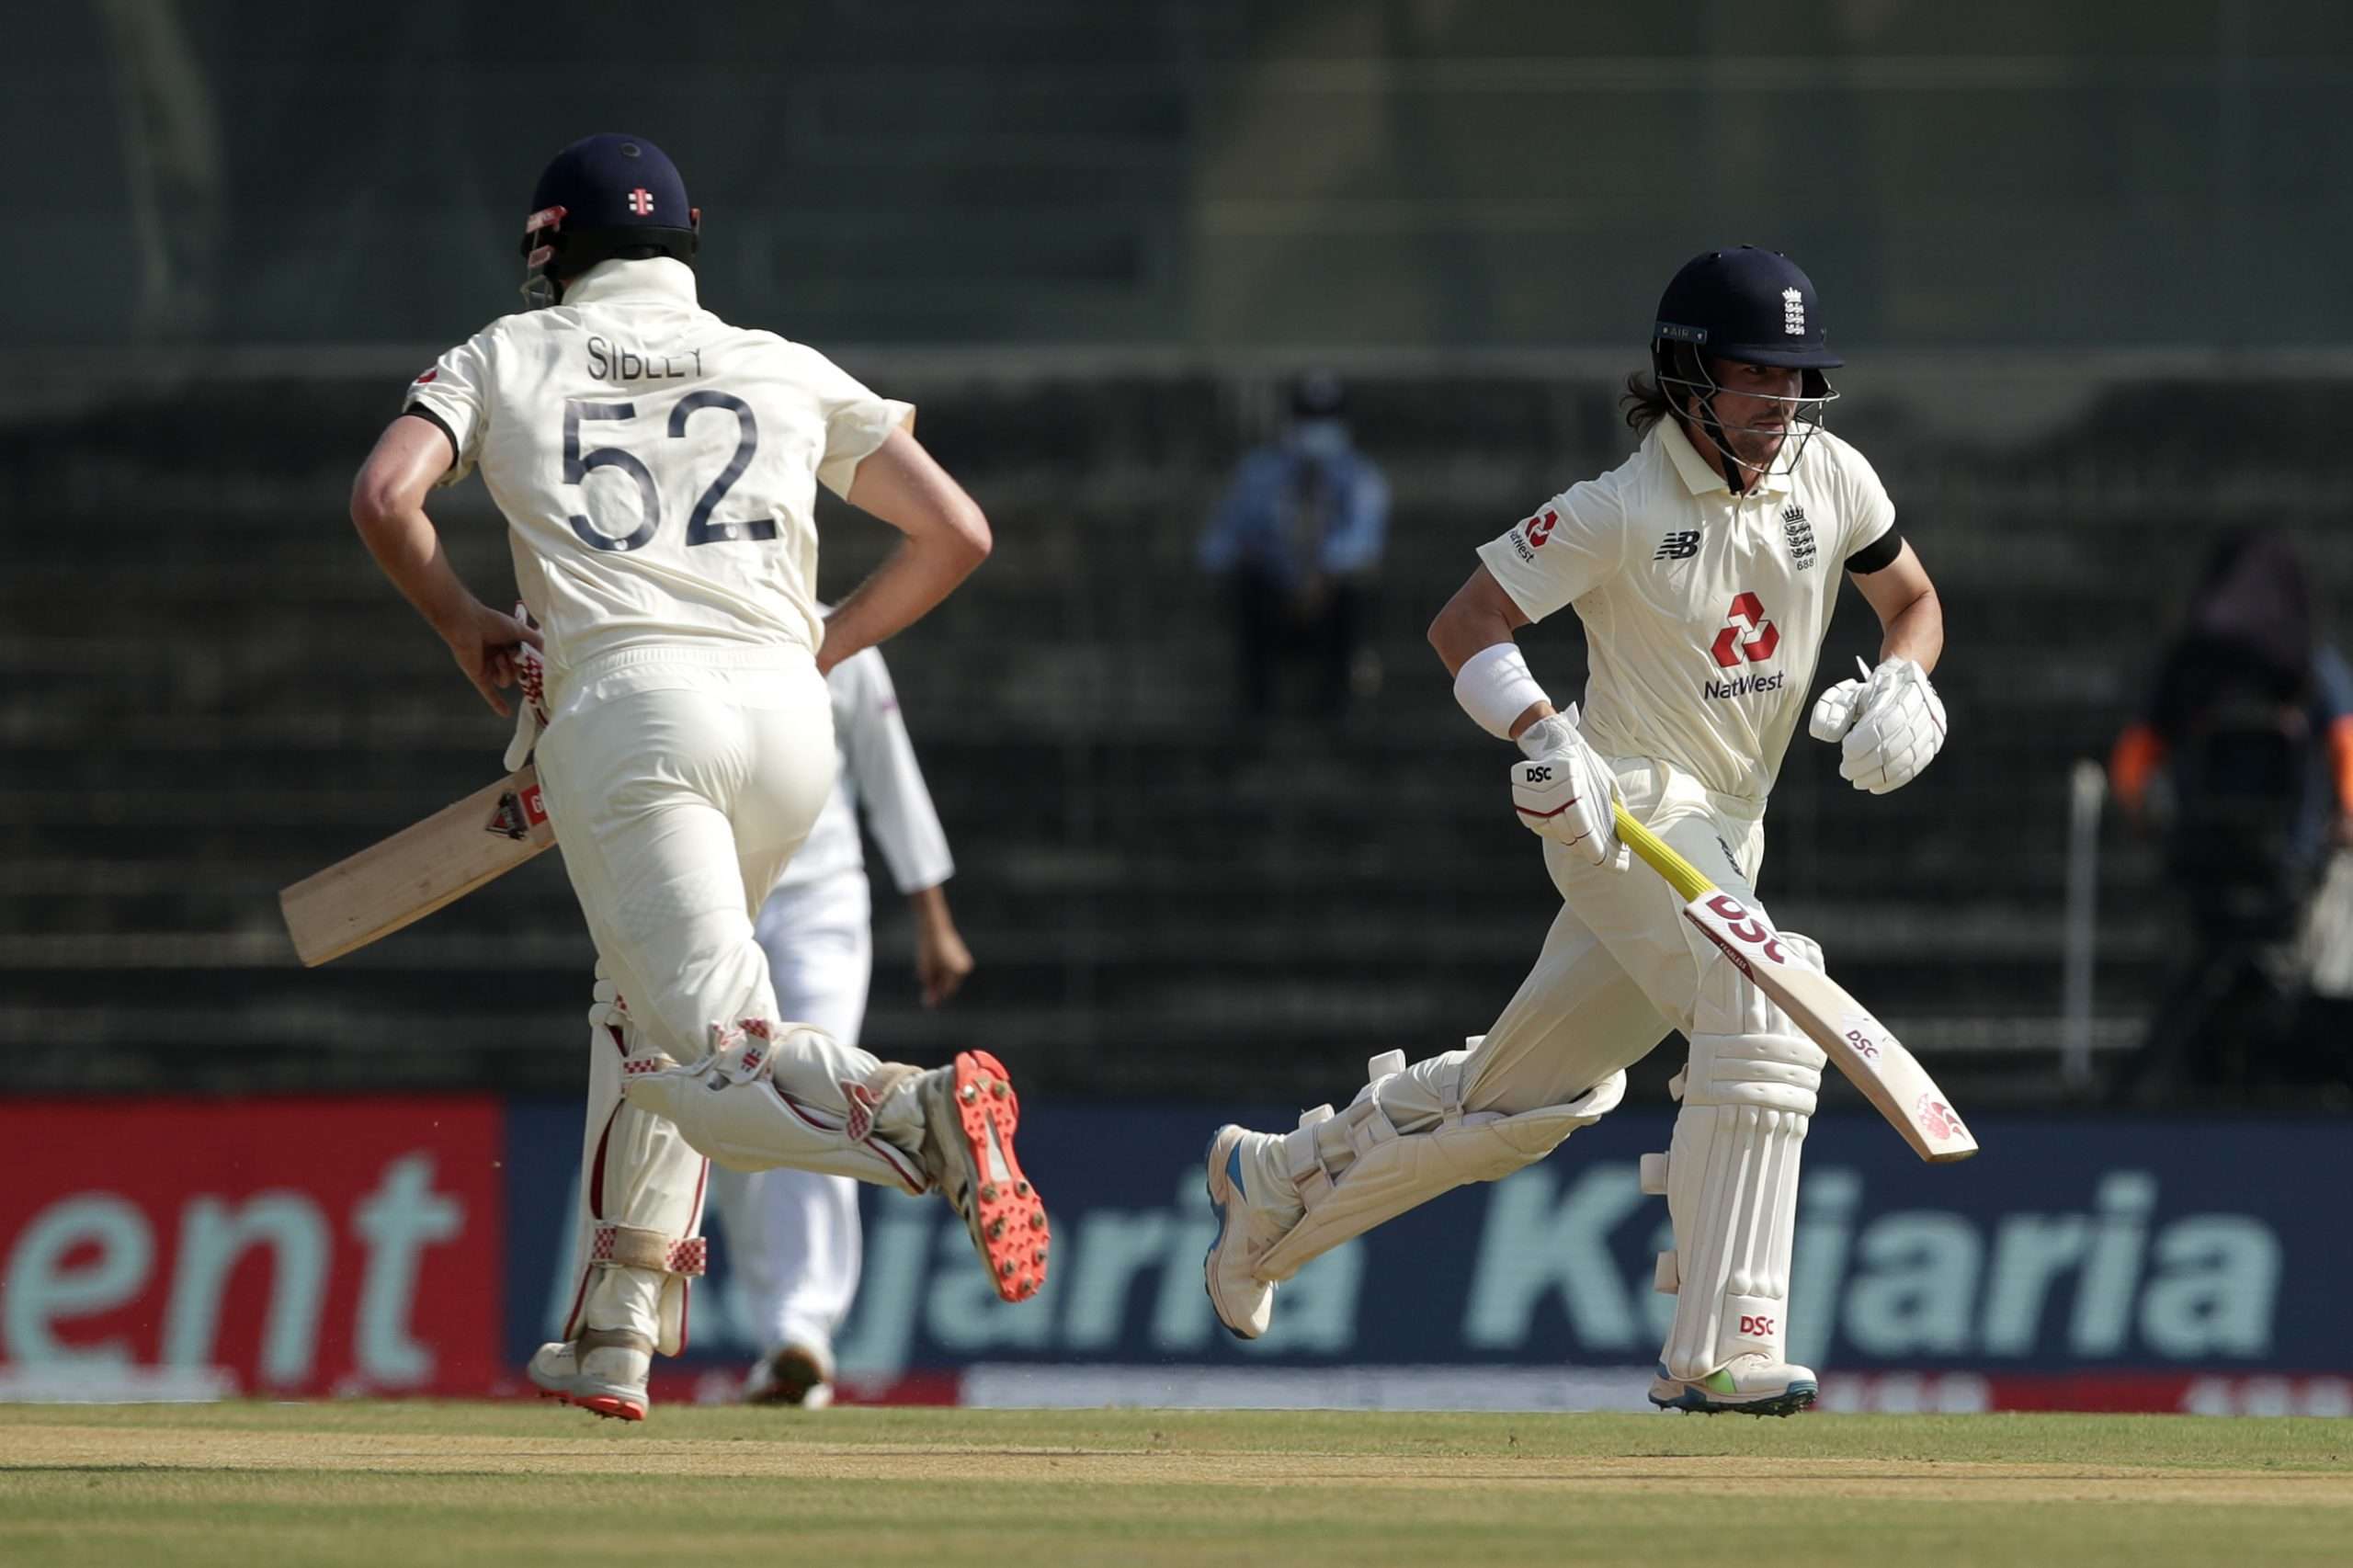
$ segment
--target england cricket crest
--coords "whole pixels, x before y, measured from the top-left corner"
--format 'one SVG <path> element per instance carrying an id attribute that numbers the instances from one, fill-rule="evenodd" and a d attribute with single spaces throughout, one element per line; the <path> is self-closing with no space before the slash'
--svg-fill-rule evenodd
<path id="1" fill-rule="evenodd" d="M 1810 570 L 1815 562 L 1817 552 L 1814 536 L 1802 506 L 1792 503 L 1781 514 L 1786 541 L 1794 568 L 1800 571 Z"/>

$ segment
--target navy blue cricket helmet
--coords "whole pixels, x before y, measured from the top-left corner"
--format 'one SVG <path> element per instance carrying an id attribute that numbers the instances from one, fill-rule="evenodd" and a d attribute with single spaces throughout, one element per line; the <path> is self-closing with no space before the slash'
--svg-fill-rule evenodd
<path id="1" fill-rule="evenodd" d="M 1658 304 L 1652 339 L 1654 369 L 1660 387 L 1690 414 L 1713 437 L 1721 435 L 1713 403 L 1719 388 L 1706 364 L 1711 358 L 1802 370 L 1799 397 L 1790 400 L 1791 416 L 1810 428 L 1785 448 L 1787 460 L 1793 464 L 1812 427 L 1820 426 L 1824 404 L 1838 396 L 1823 372 L 1844 363 L 1828 347 L 1817 291 L 1802 267 L 1781 253 L 1745 245 L 1703 253 L 1686 263 L 1669 282 Z"/>
<path id="2" fill-rule="evenodd" d="M 1686 263 L 1670 281 L 1659 302 L 1653 336 L 1654 346 L 1688 344 L 1705 356 L 1748 363 L 1809 370 L 1808 383 L 1822 381 L 1819 371 L 1844 364 L 1828 347 L 1817 291 L 1805 273 L 1785 255 L 1746 245 L 1705 253 Z"/>
<path id="3" fill-rule="evenodd" d="M 534 308 L 561 300 L 563 278 L 579 276 L 601 260 L 665 255 L 691 265 L 699 244 L 699 210 L 689 204 L 682 177 L 667 155 L 643 137 L 609 132 L 588 136 L 563 149 L 546 167 L 536 185 L 520 249 L 527 262 L 523 294 Z"/>

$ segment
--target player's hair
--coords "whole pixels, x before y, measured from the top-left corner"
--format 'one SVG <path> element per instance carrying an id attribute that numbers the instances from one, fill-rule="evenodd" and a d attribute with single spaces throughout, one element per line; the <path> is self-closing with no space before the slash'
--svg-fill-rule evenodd
<path id="1" fill-rule="evenodd" d="M 1628 375 L 1625 391 L 1620 400 L 1624 409 L 1625 421 L 1637 434 L 1645 435 L 1663 420 L 1679 414 L 1672 400 L 1651 376 L 1638 371 Z"/>

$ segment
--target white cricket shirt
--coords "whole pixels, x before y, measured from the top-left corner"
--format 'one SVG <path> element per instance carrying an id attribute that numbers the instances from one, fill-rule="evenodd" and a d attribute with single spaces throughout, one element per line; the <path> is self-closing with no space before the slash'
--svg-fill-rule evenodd
<path id="1" fill-rule="evenodd" d="M 1873 469 L 1854 448 L 1825 429 L 1812 434 L 1792 473 L 1763 476 L 1749 494 L 1735 496 L 1671 419 L 1657 424 L 1625 464 L 1567 490 L 1478 552 L 1483 564 L 1532 622 L 1571 605 L 1586 631 L 1590 672 L 1581 716 L 1584 734 L 1604 756 L 1656 758 L 1690 775 L 1708 790 L 1763 805 L 1792 732 L 1811 705 L 1810 684 L 1839 591 L 1843 561 L 1885 535 L 1895 510 Z"/>
<path id="2" fill-rule="evenodd" d="M 560 709 L 592 681 L 600 693 L 645 685 L 645 658 L 657 652 L 676 662 L 756 665 L 758 651 L 813 651 L 821 640 L 813 506 L 817 483 L 846 495 L 858 463 L 914 414 L 909 404 L 879 397 L 815 350 L 767 332 L 736 328 L 698 306 L 693 269 L 669 257 L 602 262 L 569 286 L 562 304 L 503 317 L 446 354 L 409 389 L 409 406 L 440 421 L 458 449 L 445 485 L 477 468 L 508 524 L 517 586 L 544 633 L 551 694 Z"/>
<path id="3" fill-rule="evenodd" d="M 910 894 L 948 881 L 955 869 L 945 835 L 915 758 L 886 664 L 879 649 L 870 647 L 836 665 L 827 677 L 840 763 L 834 789 L 806 842 L 793 854 L 778 888 L 799 887 L 864 869 L 857 812 L 860 802 L 901 894 Z"/>

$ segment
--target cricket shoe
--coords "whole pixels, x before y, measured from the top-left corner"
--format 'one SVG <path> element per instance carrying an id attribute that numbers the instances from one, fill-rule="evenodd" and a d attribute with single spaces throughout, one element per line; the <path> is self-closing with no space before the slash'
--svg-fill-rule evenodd
<path id="1" fill-rule="evenodd" d="M 1759 1352 L 1735 1357 L 1727 1366 L 1697 1380 L 1676 1379 L 1661 1365 L 1648 1394 L 1651 1402 L 1659 1408 L 1709 1414 L 1734 1412 L 1757 1415 L 1790 1416 L 1813 1404 L 1818 1394 L 1818 1381 L 1812 1369 L 1775 1361 Z"/>
<path id="2" fill-rule="evenodd" d="M 1276 1284 L 1256 1276 L 1252 1268 L 1298 1222 L 1302 1211 L 1300 1205 L 1255 1202 L 1246 1189 L 1244 1173 L 1245 1154 L 1263 1152 L 1250 1141 L 1279 1145 L 1281 1138 L 1228 1124 L 1213 1134 L 1204 1156 L 1209 1200 L 1218 1219 L 1218 1231 L 1204 1258 L 1204 1282 L 1217 1317 L 1234 1336 L 1249 1340 L 1265 1335 L 1269 1325 Z"/>
<path id="3" fill-rule="evenodd" d="M 603 1331 L 584 1329 L 575 1341 L 544 1343 L 528 1363 L 527 1375 L 544 1395 L 589 1411 L 600 1416 L 629 1421 L 643 1421 L 648 1410 L 647 1380 L 652 1356 L 651 1341 L 629 1331 Z"/>
<path id="4" fill-rule="evenodd" d="M 773 1351 L 756 1364 L 745 1382 L 742 1396 L 745 1403 L 796 1406 L 812 1410 L 826 1408 L 833 1401 L 829 1358 L 804 1346 L 790 1343 Z"/>
<path id="5" fill-rule="evenodd" d="M 1018 1119 L 1018 1099 L 1001 1063 L 987 1051 L 961 1051 L 952 1065 L 926 1072 L 914 1088 L 924 1117 L 925 1136 L 919 1156 L 931 1183 L 961 1218 L 1001 1297 L 1010 1302 L 1027 1300 L 1042 1289 L 1047 1273 L 1050 1233 L 1043 1202 L 1020 1169 L 1013 1142 Z"/>

